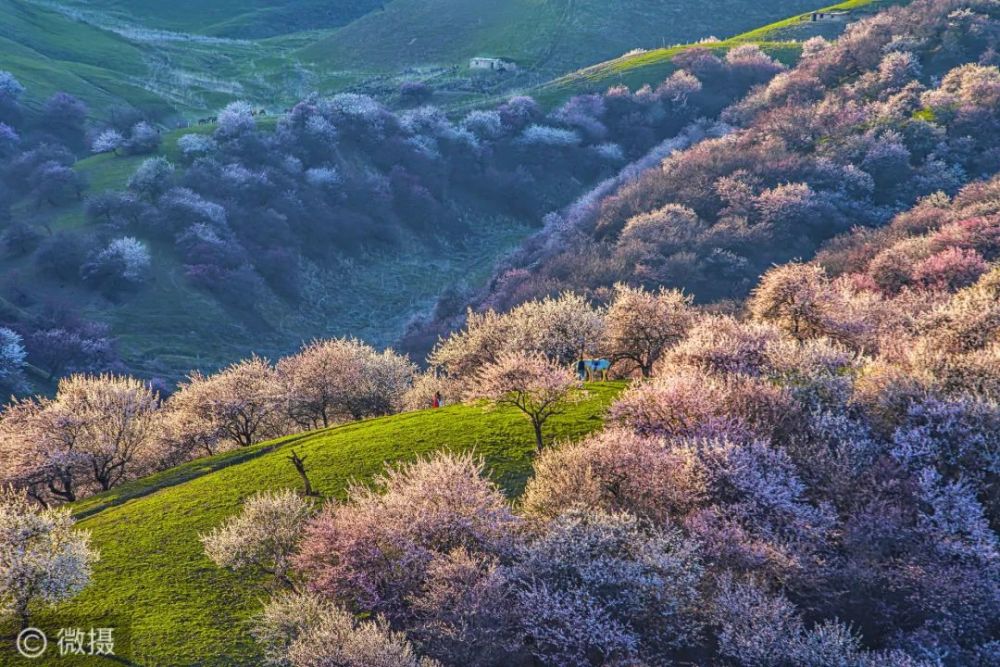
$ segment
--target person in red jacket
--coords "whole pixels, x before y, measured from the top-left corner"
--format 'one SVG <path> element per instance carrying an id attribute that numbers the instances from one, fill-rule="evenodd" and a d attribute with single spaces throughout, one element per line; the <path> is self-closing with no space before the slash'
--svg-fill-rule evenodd
<path id="1" fill-rule="evenodd" d="M 433 408 L 438 409 L 441 405 L 441 396 L 440 392 L 435 392 L 432 400 L 432 404 Z"/>

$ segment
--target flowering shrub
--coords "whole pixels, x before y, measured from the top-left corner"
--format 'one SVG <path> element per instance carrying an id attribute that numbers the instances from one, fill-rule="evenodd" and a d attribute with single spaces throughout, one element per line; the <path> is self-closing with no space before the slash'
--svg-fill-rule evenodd
<path id="1" fill-rule="evenodd" d="M 294 492 L 286 490 L 272 493 L 265 492 L 252 496 L 245 501 L 240 513 L 201 537 L 206 553 L 217 565 L 238 570 L 260 570 L 273 576 L 276 582 L 285 585 L 290 585 L 289 572 L 291 558 L 295 551 L 303 526 L 312 514 L 312 504 Z"/>
<path id="2" fill-rule="evenodd" d="M 707 472 L 690 444 L 669 442 L 660 438 L 639 436 L 627 430 L 611 429 L 576 443 L 567 443 L 544 451 L 535 462 L 534 474 L 525 491 L 521 508 L 527 516 L 537 520 L 548 520 L 579 506 L 610 513 L 623 512 L 664 525 L 684 518 L 704 501 L 708 483 Z"/>
<path id="3" fill-rule="evenodd" d="M 369 486 L 352 485 L 346 503 L 332 503 L 307 525 L 297 563 L 308 580 L 310 589 L 356 609 L 382 613 L 393 623 L 409 616 L 409 598 L 420 591 L 436 558 L 461 548 L 470 554 L 510 559 L 517 543 L 516 530 L 518 522 L 498 488 L 481 477 L 482 467 L 470 457 L 442 454 L 397 468 L 389 468 Z"/>
<path id="4" fill-rule="evenodd" d="M 627 514 L 571 511 L 554 519 L 542 536 L 530 544 L 514 572 L 524 583 L 516 597 L 521 624 L 534 637 L 533 653 L 547 663 L 580 665 L 589 664 L 591 656 L 598 655 L 605 661 L 633 658 L 662 661 L 674 650 L 691 644 L 697 637 L 701 626 L 693 613 L 702 573 L 697 547 L 673 530 L 644 529 L 638 520 Z"/>
<path id="5" fill-rule="evenodd" d="M 99 559 L 98 553 L 89 547 L 89 533 L 73 530 L 73 521 L 68 511 L 60 509 L 39 511 L 23 494 L 6 488 L 0 490 L 0 616 L 14 616 L 22 629 L 29 627 L 31 609 L 38 605 L 51 605 L 72 598 L 87 586 L 90 580 L 92 564 Z"/>
<path id="6" fill-rule="evenodd" d="M 265 651 L 266 664 L 278 667 L 322 667 L 330 665 L 345 667 L 440 667 L 434 660 L 418 657 L 404 635 L 392 631 L 381 618 L 370 621 L 360 621 L 344 609 L 311 595 L 288 593 L 279 596 L 270 602 L 257 618 L 252 632 Z"/>

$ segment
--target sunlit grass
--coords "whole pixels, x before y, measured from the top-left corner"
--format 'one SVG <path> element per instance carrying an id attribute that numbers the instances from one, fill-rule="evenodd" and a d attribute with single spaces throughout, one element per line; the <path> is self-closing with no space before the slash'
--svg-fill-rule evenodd
<path id="1" fill-rule="evenodd" d="M 459 405 L 354 423 L 283 439 L 197 461 L 128 484 L 73 505 L 81 529 L 88 530 L 101 554 L 92 585 L 77 599 L 37 619 L 41 627 L 59 627 L 61 618 L 95 625 L 128 623 L 131 635 L 127 657 L 137 665 L 255 665 L 259 656 L 248 634 L 248 621 L 267 595 L 266 583 L 218 569 L 204 555 L 197 537 L 238 511 L 243 498 L 265 489 L 298 488 L 301 482 L 287 457 L 293 449 L 304 458 L 312 486 L 327 498 L 342 498 L 350 479 L 365 480 L 382 470 L 385 462 L 410 460 L 440 449 L 474 453 L 483 458 L 489 474 L 513 499 L 521 492 L 529 475 L 534 448 L 530 424 L 520 413 L 507 410 L 487 411 L 480 407 Z M 620 383 L 589 384 L 586 398 L 550 420 L 545 433 L 549 440 L 576 439 L 602 426 L 604 410 L 624 385 Z"/>

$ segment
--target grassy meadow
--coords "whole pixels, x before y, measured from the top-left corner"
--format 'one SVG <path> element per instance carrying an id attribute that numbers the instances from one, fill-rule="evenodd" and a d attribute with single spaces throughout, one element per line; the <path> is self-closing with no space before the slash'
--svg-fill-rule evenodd
<path id="1" fill-rule="evenodd" d="M 269 593 L 267 582 L 221 570 L 204 556 L 198 537 L 237 512 L 243 499 L 264 489 L 299 488 L 301 481 L 287 457 L 293 451 L 304 457 L 312 486 L 327 499 L 342 498 L 350 480 L 365 481 L 382 470 L 385 462 L 407 461 L 440 449 L 473 453 L 483 459 L 489 475 L 514 500 L 523 489 L 529 474 L 535 446 L 530 424 L 521 414 L 508 409 L 488 410 L 478 406 L 459 405 L 363 421 L 285 438 L 199 460 L 124 485 L 70 506 L 82 529 L 90 531 L 93 545 L 102 552 L 91 586 L 80 596 L 35 620 L 42 629 L 68 624 L 122 627 L 121 640 L 128 665 L 255 665 L 259 655 L 248 632 L 253 614 L 259 611 Z M 545 433 L 548 441 L 577 439 L 601 427 L 605 409 L 625 384 L 616 382 L 588 384 L 584 398 L 547 423 Z M 13 658 L 0 652 L 0 664 L 18 664 Z"/>
<path id="2" fill-rule="evenodd" d="M 816 7 L 816 0 L 719 0 L 695 4 L 672 0 L 511 0 L 502 3 L 489 0 L 355 0 L 333 4 L 322 0 L 290 1 L 154 2 L 147 0 L 74 0 L 56 3 L 45 0 L 0 0 L 0 66 L 14 73 L 29 90 L 29 104 L 38 105 L 51 94 L 62 89 L 83 99 L 101 116 L 117 105 L 131 105 L 155 118 L 173 123 L 209 113 L 234 99 L 246 99 L 277 111 L 312 91 L 366 90 L 390 96 L 403 80 L 425 80 L 441 92 L 438 104 L 461 107 L 490 100 L 492 96 L 558 81 L 545 90 L 559 90 L 562 75 L 613 59 L 636 48 L 651 49 L 692 42 L 714 35 L 734 35 Z M 468 58 L 478 55 L 502 56 L 518 61 L 520 72 L 510 77 L 470 76 Z"/>
<path id="3" fill-rule="evenodd" d="M 722 53 L 744 44 L 756 44 L 780 60 L 790 64 L 798 57 L 801 41 L 817 35 L 832 37 L 845 25 L 839 21 L 827 22 L 813 22 L 808 19 L 813 11 L 867 11 L 888 4 L 893 0 L 847 0 L 820 8 L 813 3 L 806 6 L 804 12 L 724 38 L 713 41 L 682 43 L 656 48 L 636 51 L 573 71 L 537 87 L 533 92 L 540 100 L 553 104 L 572 95 L 597 90 L 603 90 L 613 85 L 624 85 L 634 88 L 649 84 L 654 85 L 667 77 L 674 71 L 672 59 L 687 49 L 702 47 Z"/>

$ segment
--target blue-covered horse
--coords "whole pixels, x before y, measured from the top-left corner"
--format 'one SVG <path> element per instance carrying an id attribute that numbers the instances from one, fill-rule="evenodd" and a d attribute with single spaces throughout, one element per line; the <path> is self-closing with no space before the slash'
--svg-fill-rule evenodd
<path id="1" fill-rule="evenodd" d="M 606 381 L 608 371 L 611 365 L 611 361 L 603 359 L 580 359 L 577 363 L 576 371 L 580 380 L 594 381 L 600 374 L 600 379 Z"/>

